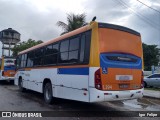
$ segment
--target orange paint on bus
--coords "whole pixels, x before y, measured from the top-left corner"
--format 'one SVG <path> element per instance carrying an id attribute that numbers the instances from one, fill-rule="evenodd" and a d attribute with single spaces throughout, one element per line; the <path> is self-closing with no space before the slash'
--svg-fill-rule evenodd
<path id="1" fill-rule="evenodd" d="M 134 35 L 130 33 L 118 30 L 111 29 L 105 28 L 99 28 L 99 35 L 100 47 L 100 51 L 101 53 L 106 52 L 119 52 L 132 54 L 136 56 L 141 57 L 143 52 L 142 51 L 142 47 L 141 38 L 140 36 Z"/>
<path id="2" fill-rule="evenodd" d="M 108 68 L 108 74 L 101 74 L 102 80 L 102 85 L 103 85 L 102 89 L 105 90 L 124 90 L 133 89 L 131 90 L 136 89 L 140 89 L 141 85 L 140 87 L 141 81 L 141 74 L 142 70 L 134 69 L 135 70 L 131 69 L 115 68 Z M 116 75 L 131 75 L 133 76 L 133 80 L 116 80 Z M 123 85 L 128 84 L 129 86 L 129 88 L 120 89 L 119 86 L 121 84 L 125 84 Z M 112 89 L 111 89 L 107 86 L 112 86 Z M 101 70 L 102 72 L 102 69 Z"/>

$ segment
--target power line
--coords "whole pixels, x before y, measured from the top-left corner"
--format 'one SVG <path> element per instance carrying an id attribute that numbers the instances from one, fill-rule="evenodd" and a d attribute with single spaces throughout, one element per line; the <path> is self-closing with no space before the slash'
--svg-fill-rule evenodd
<path id="1" fill-rule="evenodd" d="M 129 7 L 126 3 L 121 0 L 118 0 L 119 3 L 122 3 L 120 4 L 127 8 L 137 16 L 143 20 L 143 21 L 147 23 L 154 28 L 157 28 L 155 29 L 160 30 L 159 26 L 158 28 L 159 24 L 154 23 L 151 21 L 146 17 L 139 13 L 138 13 L 134 10 Z"/>
<path id="2" fill-rule="evenodd" d="M 157 10 L 152 7 L 151 7 L 144 3 L 139 0 L 137 0 L 138 2 L 142 4 L 151 9 L 159 13 L 160 13 L 160 11 Z"/>

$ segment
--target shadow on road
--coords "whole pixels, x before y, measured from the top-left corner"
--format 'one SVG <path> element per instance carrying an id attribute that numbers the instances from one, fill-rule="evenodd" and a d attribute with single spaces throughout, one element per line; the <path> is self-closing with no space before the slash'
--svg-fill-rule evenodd
<path id="1" fill-rule="evenodd" d="M 14 81 L 13 80 L 11 81 L 0 81 L 0 85 L 14 85 Z"/>
<path id="2" fill-rule="evenodd" d="M 114 111 L 116 110 L 111 107 L 105 106 L 100 103 L 90 103 L 77 101 L 64 99 L 56 98 L 54 98 L 54 103 L 51 105 L 49 105 L 45 103 L 43 98 L 43 94 L 33 91 L 29 90 L 27 90 L 23 93 L 21 93 L 19 94 L 27 99 L 33 100 L 37 102 L 42 106 L 47 106 L 54 110 L 79 110 L 94 111 Z M 106 102 L 105 104 L 107 104 Z"/>

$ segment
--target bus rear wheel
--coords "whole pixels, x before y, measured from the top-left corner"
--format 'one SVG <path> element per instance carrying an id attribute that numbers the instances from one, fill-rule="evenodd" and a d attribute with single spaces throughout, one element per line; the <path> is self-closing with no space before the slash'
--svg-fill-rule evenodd
<path id="1" fill-rule="evenodd" d="M 52 90 L 52 86 L 50 82 L 49 82 L 45 84 L 44 87 L 44 99 L 47 104 L 52 104 L 53 102 Z"/>
<path id="2" fill-rule="evenodd" d="M 18 82 L 19 90 L 22 92 L 26 91 L 25 90 L 25 88 L 23 88 L 23 83 L 22 78 L 19 78 L 19 84 Z"/>

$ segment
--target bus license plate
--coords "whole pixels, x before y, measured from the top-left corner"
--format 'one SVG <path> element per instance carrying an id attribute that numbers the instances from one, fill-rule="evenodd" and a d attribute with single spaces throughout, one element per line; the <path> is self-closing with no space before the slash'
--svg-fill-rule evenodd
<path id="1" fill-rule="evenodd" d="M 129 88 L 129 85 L 127 84 L 120 84 L 119 87 L 121 89 Z"/>
<path id="2" fill-rule="evenodd" d="M 131 75 L 116 75 L 116 80 L 133 80 L 133 76 Z"/>

